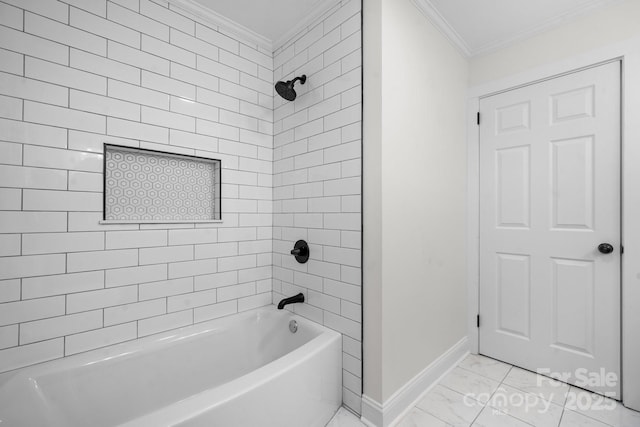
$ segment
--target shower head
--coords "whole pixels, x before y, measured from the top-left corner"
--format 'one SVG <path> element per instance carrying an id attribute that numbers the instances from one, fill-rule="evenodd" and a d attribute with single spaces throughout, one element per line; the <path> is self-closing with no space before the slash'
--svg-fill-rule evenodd
<path id="1" fill-rule="evenodd" d="M 279 81 L 276 83 L 275 88 L 277 92 L 280 96 L 286 100 L 291 101 L 295 100 L 297 95 L 294 89 L 294 83 L 298 80 L 302 83 L 300 84 L 305 84 L 306 80 L 306 75 L 302 75 L 301 77 L 297 77 L 292 80 L 286 81 L 288 82 Z"/>

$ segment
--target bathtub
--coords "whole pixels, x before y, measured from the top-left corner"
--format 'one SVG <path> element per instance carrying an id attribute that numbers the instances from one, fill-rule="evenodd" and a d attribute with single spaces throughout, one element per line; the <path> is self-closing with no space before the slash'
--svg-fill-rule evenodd
<path id="1" fill-rule="evenodd" d="M 0 375 L 0 426 L 62 426 L 67 427 L 132 426 L 309 427 L 324 426 L 341 405 L 341 335 L 336 332 L 285 311 L 279 311 L 270 306 L 168 332 L 13 371 Z M 297 321 L 297 333 L 289 332 L 289 320 Z"/>

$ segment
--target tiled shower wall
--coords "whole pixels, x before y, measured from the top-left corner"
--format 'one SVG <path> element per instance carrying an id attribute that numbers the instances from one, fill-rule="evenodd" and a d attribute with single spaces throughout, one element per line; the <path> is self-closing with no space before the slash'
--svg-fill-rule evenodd
<path id="1" fill-rule="evenodd" d="M 273 54 L 235 39 L 211 25 L 170 9 L 166 3 L 143 0 L 41 0 L 37 1 L 2 0 L 0 8 L 0 371 L 5 371 L 272 303 Z M 102 225 L 102 146 L 104 142 L 222 159 L 222 224 L 143 225 Z"/>
<path id="2" fill-rule="evenodd" d="M 299 314 L 344 333 L 344 403 L 359 413 L 361 389 L 360 308 L 361 69 L 360 0 L 344 0 L 272 55 L 158 0 L 30 1 L 2 0 L 0 10 L 0 372 L 272 303 L 272 262 L 274 301 L 302 290 L 308 301 L 294 308 Z M 99 225 L 102 208 L 102 146 L 104 142 L 222 159 L 222 224 L 144 225 Z M 306 73 L 307 84 L 295 86 L 300 96 L 293 104 L 273 96 L 273 81 Z M 311 260 L 298 265 L 288 253 L 300 237 L 311 245 Z"/>
<path id="3" fill-rule="evenodd" d="M 295 102 L 286 102 L 277 96 L 274 100 L 274 301 L 301 291 L 306 297 L 306 302 L 291 307 L 296 313 L 343 333 L 343 403 L 360 414 L 361 402 L 361 212 L 361 0 L 345 0 L 274 53 L 274 76 L 276 80 L 290 79 L 303 74 L 307 75 L 306 85 L 296 84 L 297 98 Z M 297 239 L 306 239 L 310 247 L 310 261 L 299 265 L 289 253 Z"/>

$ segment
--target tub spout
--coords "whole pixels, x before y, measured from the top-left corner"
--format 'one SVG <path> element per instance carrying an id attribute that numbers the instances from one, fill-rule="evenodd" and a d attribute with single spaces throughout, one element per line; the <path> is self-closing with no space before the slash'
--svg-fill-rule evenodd
<path id="1" fill-rule="evenodd" d="M 286 305 L 294 303 L 301 303 L 305 301 L 304 294 L 300 293 L 291 297 L 282 299 L 279 303 L 277 307 L 279 310 L 283 309 Z"/>

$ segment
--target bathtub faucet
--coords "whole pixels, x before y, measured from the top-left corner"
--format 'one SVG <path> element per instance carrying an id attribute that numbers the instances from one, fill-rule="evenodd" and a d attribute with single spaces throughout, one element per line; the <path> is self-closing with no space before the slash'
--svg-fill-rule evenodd
<path id="1" fill-rule="evenodd" d="M 300 293 L 291 297 L 282 299 L 279 303 L 277 307 L 279 310 L 283 309 L 286 305 L 294 303 L 301 303 L 305 301 L 304 294 Z"/>

